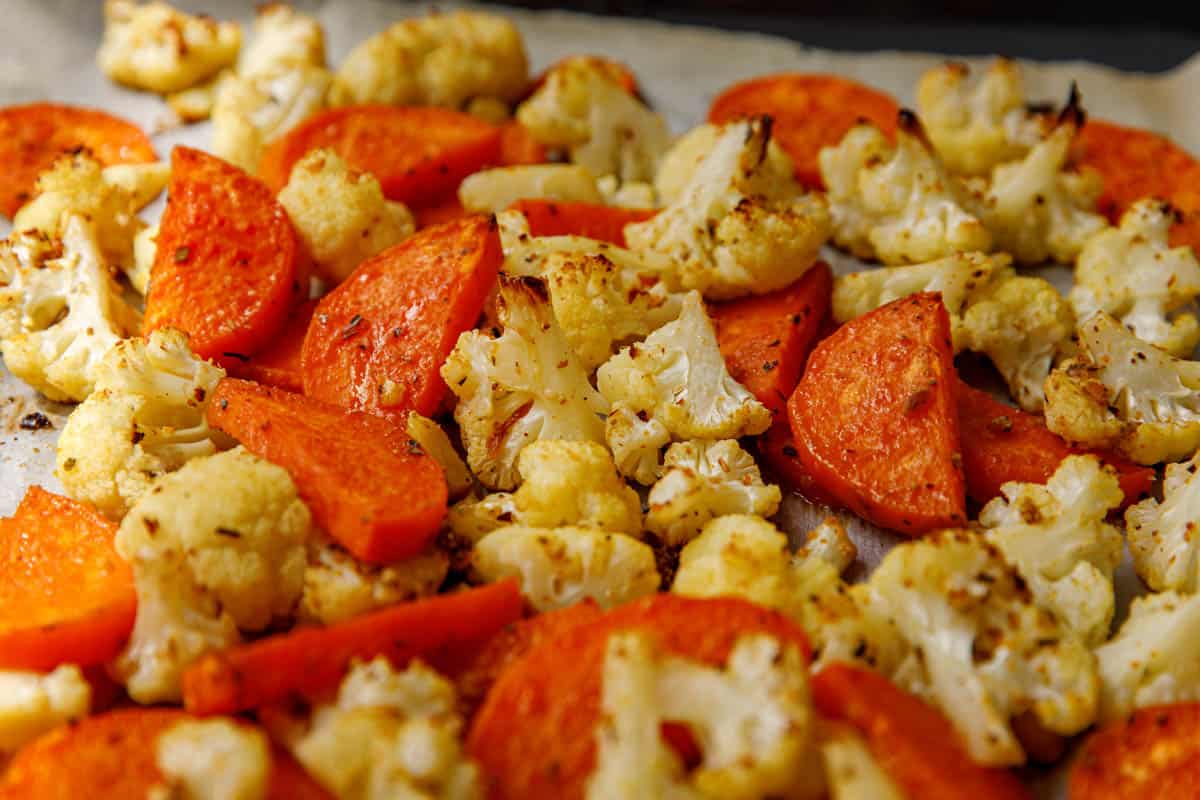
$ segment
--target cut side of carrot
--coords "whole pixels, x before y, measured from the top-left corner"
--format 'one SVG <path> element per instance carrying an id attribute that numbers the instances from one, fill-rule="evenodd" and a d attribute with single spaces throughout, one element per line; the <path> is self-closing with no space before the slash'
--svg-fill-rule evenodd
<path id="1" fill-rule="evenodd" d="M 443 469 L 398 427 L 387 420 L 364 413 L 349 412 L 303 396 L 241 380 L 226 378 L 219 383 L 207 408 L 208 423 L 230 435 L 255 454 L 288 470 L 317 524 L 358 559 L 382 564 L 418 555 L 434 540 L 446 512 L 448 492 Z"/>
<path id="2" fill-rule="evenodd" d="M 909 535 L 963 524 L 966 519 L 956 394 L 958 380 L 954 369 L 949 318 L 939 294 L 921 293 L 897 300 L 847 323 L 816 346 L 808 360 L 806 370 L 789 402 L 789 416 L 798 456 L 818 485 L 853 512 L 874 524 Z"/>
<path id="3" fill-rule="evenodd" d="M 825 717 L 847 723 L 863 736 L 874 759 L 906 796 L 923 800 L 1023 800 L 1032 796 L 1012 772 L 1002 769 L 982 767 L 973 763 L 952 725 L 937 709 L 897 687 L 882 675 L 851 665 L 834 663 L 822 669 L 812 680 L 813 699 L 818 712 Z"/>
<path id="4" fill-rule="evenodd" d="M 759 455 L 773 473 L 775 478 L 810 502 L 832 508 L 840 508 L 840 502 L 819 486 L 800 458 L 790 426 L 786 418 L 780 418 L 775 421 L 766 433 L 756 439 L 755 444 Z"/>
<path id="5" fill-rule="evenodd" d="M 899 106 L 889 95 L 842 77 L 816 74 L 775 74 L 736 84 L 722 92 L 714 101 L 707 116 L 710 122 L 721 124 L 741 118 L 767 114 L 774 120 L 773 137 L 793 159 L 797 179 L 809 188 L 824 189 L 818 163 L 818 155 L 821 148 L 838 144 L 847 131 L 863 120 L 872 123 L 892 139 L 896 129 Z"/>
<path id="6" fill-rule="evenodd" d="M 499 163 L 503 166 L 533 165 L 546 163 L 548 159 L 546 150 L 529 132 L 523 125 L 513 120 L 501 126 L 501 138 Z"/>
<path id="7" fill-rule="evenodd" d="M 341 284 L 320 301 L 303 344 L 304 393 L 344 408 L 382 414 L 404 423 L 410 410 L 431 417 L 447 392 L 439 371 L 461 333 L 475 326 L 504 259 L 494 218 L 475 216 L 427 229 L 364 262 Z"/>
<path id="8" fill-rule="evenodd" d="M 257 353 L 247 356 L 245 360 L 233 359 L 227 365 L 228 373 L 236 377 L 255 381 L 262 384 L 298 393 L 303 392 L 303 376 L 301 360 L 304 339 L 318 302 L 315 298 L 305 302 L 293 310 L 280 333 L 265 347 Z"/>
<path id="9" fill-rule="evenodd" d="M 196 714 L 232 713 L 274 704 L 297 695 L 311 695 L 337 686 L 353 659 L 369 660 L 382 654 L 399 667 L 416 657 L 435 661 L 438 651 L 484 640 L 520 617 L 523 602 L 515 579 L 470 590 L 401 604 L 323 628 L 304 628 L 205 656 L 187 669 L 182 680 L 185 708 Z"/>
<path id="10" fill-rule="evenodd" d="M 608 635 L 614 631 L 643 628 L 655 635 L 664 652 L 722 667 L 739 637 L 761 632 L 797 646 L 808 656 L 807 637 L 796 625 L 779 614 L 736 598 L 692 598 L 660 593 L 626 605 L 538 645 L 514 662 L 501 674 L 472 723 L 466 747 L 487 774 L 492 800 L 578 800 L 584 797 L 586 783 L 595 765 L 595 729 L 600 718 L 603 662 Z"/>
<path id="11" fill-rule="evenodd" d="M 137 603 L 131 570 L 113 548 L 117 526 L 92 507 L 31 486 L 12 517 L 0 520 L 0 669 L 50 670 L 65 662 L 88 666 L 106 662 L 117 654 L 133 627 Z"/>
<path id="12" fill-rule="evenodd" d="M 47 169 L 62 155 L 84 148 L 103 166 L 127 163 L 149 163 L 158 159 L 149 137 L 134 124 L 99 110 L 48 103 L 36 103 L 0 108 L 0 213 L 9 218 L 33 196 L 38 175 Z"/>
<path id="13" fill-rule="evenodd" d="M 472 215 L 461 204 L 455 196 L 438 205 L 413 209 L 417 229 L 422 230 L 426 228 L 461 219 Z"/>
<path id="14" fill-rule="evenodd" d="M 1126 719 L 1108 725 L 1094 732 L 1085 742 L 1072 767 L 1069 783 L 1069 800 L 1171 800 L 1200 796 L 1200 704 L 1186 703 L 1145 708 L 1135 712 Z"/>
<path id="15" fill-rule="evenodd" d="M 644 221 L 653 217 L 658 211 L 654 209 L 634 209 L 581 202 L 563 202 L 540 199 L 522 199 L 513 204 L 511 208 L 522 213 L 528 221 L 531 235 L 539 237 L 544 236 L 572 235 L 585 237 L 625 247 L 624 229 L 627 224 Z"/>
<path id="16" fill-rule="evenodd" d="M 303 252 L 288 216 L 265 185 L 230 164 L 201 151 L 180 146 L 172 152 L 172 171 L 167 204 L 161 221 L 144 318 L 144 333 L 171 326 L 189 334 L 189 344 L 196 354 L 223 364 L 239 361 L 268 344 L 283 327 L 293 306 L 308 295 Z"/>
<path id="17" fill-rule="evenodd" d="M 832 292 L 832 272 L 827 264 L 819 262 L 801 278 L 789 286 L 772 293 L 708 305 L 708 309 L 716 330 L 719 347 L 731 375 L 775 414 L 781 414 L 800 377 L 821 325 L 829 312 Z"/>
<path id="18" fill-rule="evenodd" d="M 387 198 L 414 207 L 436 205 L 452 195 L 463 178 L 487 166 L 501 163 L 502 129 L 467 114 L 442 108 L 365 105 L 335 108 L 311 116 L 265 149 L 258 175 L 276 192 L 287 183 L 293 165 L 312 149 L 329 148 L 338 153 L 353 170 L 375 174 Z"/>

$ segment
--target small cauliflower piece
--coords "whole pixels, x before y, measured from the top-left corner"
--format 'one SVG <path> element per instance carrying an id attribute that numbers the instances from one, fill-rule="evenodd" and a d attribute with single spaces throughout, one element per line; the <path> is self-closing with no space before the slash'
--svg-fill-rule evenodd
<path id="1" fill-rule="evenodd" d="M 594 176 L 585 168 L 575 165 L 553 164 L 541 164 L 493 168 L 476 172 L 464 179 L 458 189 L 459 203 L 468 211 L 482 213 L 495 213 L 505 210 L 519 199 L 543 199 L 568 202 L 603 203 L 604 199 L 598 190 Z"/>
<path id="2" fill-rule="evenodd" d="M 730 375 L 719 349 L 714 328 L 698 292 L 685 295 L 678 318 L 654 331 L 642 342 L 624 348 L 601 366 L 597 372 L 597 384 L 604 397 L 613 404 L 621 403 L 635 413 L 643 412 L 659 420 L 676 439 L 722 439 L 761 434 L 770 426 L 771 413 Z"/>
<path id="3" fill-rule="evenodd" d="M 176 723 L 159 735 L 155 745 L 156 764 L 166 783 L 158 796 L 172 800 L 262 800 L 266 798 L 272 763 L 270 748 L 266 736 L 259 730 L 226 717 Z"/>
<path id="4" fill-rule="evenodd" d="M 603 255 L 622 266 L 623 272 L 652 275 L 664 281 L 673 290 L 679 288 L 673 279 L 672 266 L 670 260 L 658 254 L 646 252 L 634 254 L 613 244 L 575 235 L 533 236 L 530 232 L 528 221 L 520 211 L 506 210 L 495 215 L 505 258 L 502 271 L 510 276 L 543 277 L 546 261 L 553 255 L 581 255 L 588 256 Z"/>
<path id="5" fill-rule="evenodd" d="M 1127 509 L 1125 513 L 1127 540 L 1137 574 L 1154 592 L 1171 590 L 1194 594 L 1200 586 L 1200 559 L 1197 552 L 1200 542 L 1196 535 L 1197 524 L 1200 520 L 1200 480 L 1196 476 L 1200 463 L 1200 453 L 1185 464 L 1171 464 L 1166 466 L 1162 501 L 1151 497 Z"/>
<path id="6" fill-rule="evenodd" d="M 46 674 L 32 672 L 0 670 L 0 763 L 5 754 L 12 754 L 28 742 L 57 727 L 83 718 L 88 714 L 91 702 L 91 688 L 78 666 L 65 664 Z"/>
<path id="7" fill-rule="evenodd" d="M 678 282 L 686 289 L 697 289 L 710 299 L 727 299 L 770 292 L 796 281 L 816 262 L 820 248 L 830 236 L 830 218 L 823 198 L 802 193 L 789 160 L 781 154 L 771 158 L 771 125 L 767 117 L 727 124 L 723 127 L 709 151 L 695 168 L 675 201 L 647 221 L 626 225 L 625 235 L 631 251 L 656 253 L 672 260 Z"/>
<path id="8" fill-rule="evenodd" d="M 613 175 L 607 175 L 597 179 L 596 185 L 606 204 L 625 208 L 646 209 L 658 208 L 661 203 L 652 184 L 642 181 L 629 181 L 622 183 Z"/>
<path id="9" fill-rule="evenodd" d="M 240 631 L 262 631 L 276 620 L 289 619 L 301 595 L 306 561 L 305 544 L 310 528 L 310 515 L 287 472 L 239 448 L 191 461 L 176 471 L 159 478 L 124 518 L 115 540 L 117 551 L 132 566 L 139 609 L 130 641 L 113 666 L 135 701 L 146 703 L 178 700 L 183 668 L 206 651 L 238 643 Z"/>
<path id="10" fill-rule="evenodd" d="M 512 492 L 492 492 L 479 497 L 470 496 L 450 506 L 447 513 L 446 526 L 457 538 L 466 542 L 475 543 L 493 531 L 513 524 L 516 514 L 516 503 Z"/>
<path id="11" fill-rule="evenodd" d="M 104 4 L 105 30 L 97 58 L 100 69 L 113 81 L 137 89 L 165 94 L 180 91 L 201 83 L 235 61 L 241 42 L 241 28 L 236 22 L 218 22 L 208 17 L 186 14 L 159 0 L 141 4 L 133 0 L 107 0 Z"/>
<path id="12" fill-rule="evenodd" d="M 820 752 L 829 789 L 829 800 L 911 800 L 893 781 L 875 759 L 865 741 L 854 729 L 846 725 L 823 724 L 820 746 Z"/>
<path id="13" fill-rule="evenodd" d="M 458 499 L 468 494 L 473 486 L 473 477 L 444 430 L 438 423 L 413 411 L 409 413 L 406 425 L 406 432 L 420 447 L 442 467 L 446 479 L 450 499 Z"/>
<path id="14" fill-rule="evenodd" d="M 1002 496 L 992 500 L 980 511 L 979 522 L 986 530 L 986 538 L 1020 574 L 1029 587 L 1035 603 L 1048 610 L 1090 646 L 1097 646 L 1107 639 L 1115 608 L 1113 574 L 1122 557 L 1122 538 L 1118 530 L 1105 522 L 1108 512 L 1119 507 L 1124 497 L 1115 474 L 1094 456 L 1066 457 L 1045 485 L 1011 482 L 1002 485 Z"/>
<path id="15" fill-rule="evenodd" d="M 404 204 L 386 200 L 376 176 L 352 170 L 338 154 L 329 149 L 318 149 L 309 152 L 294 166 L 287 183 L 278 195 L 278 200 L 287 212 L 313 261 L 318 274 L 333 285 L 345 280 L 361 262 L 415 233 L 414 217 Z"/>
<path id="16" fill-rule="evenodd" d="M 142 229 L 133 239 L 133 264 L 131 269 L 127 271 L 127 276 L 134 289 L 144 296 L 148 292 L 150 275 L 157 249 L 157 239 L 159 228 L 157 223 Z"/>
<path id="17" fill-rule="evenodd" d="M 477 330 L 463 332 L 440 373 L 458 400 L 454 414 L 462 433 L 469 466 L 483 485 L 496 489 L 511 489 L 518 483 L 517 456 L 526 445 L 539 440 L 604 441 L 604 419 L 609 410 L 608 403 L 592 386 L 555 319 L 543 282 L 529 278 L 501 277 L 496 309 L 502 331 L 496 336 Z"/>
<path id="18" fill-rule="evenodd" d="M 319 22 L 313 17 L 298 11 L 286 2 L 272 2 L 258 7 L 250 41 L 239 53 L 236 68 L 237 75 L 248 78 L 270 75 L 289 68 L 307 66 L 326 67 L 324 33 Z"/>
<path id="19" fill-rule="evenodd" d="M 1137 202 L 1122 215 L 1119 228 L 1106 228 L 1088 239 L 1076 262 L 1075 281 L 1068 297 L 1080 320 L 1100 309 L 1116 317 L 1139 338 L 1178 357 L 1189 357 L 1200 340 L 1200 324 L 1193 313 L 1172 313 L 1192 304 L 1200 292 L 1200 263 L 1189 246 L 1169 247 L 1168 232 L 1178 213 L 1168 203 L 1148 198 Z"/>
<path id="20" fill-rule="evenodd" d="M 230 76 L 229 70 L 224 70 L 205 82 L 189 88 L 166 95 L 164 99 L 169 108 L 174 112 L 179 121 L 186 124 L 205 120 L 211 117 L 217 89 L 221 81 Z"/>
<path id="21" fill-rule="evenodd" d="M 647 487 L 656 482 L 661 475 L 660 453 L 671 441 L 671 435 L 662 423 L 645 411 L 636 412 L 620 402 L 613 405 L 605 424 L 606 442 L 612 453 L 618 473 Z"/>
<path id="22" fill-rule="evenodd" d="M 916 116 L 903 111 L 894 147 L 875 126 L 863 123 L 851 129 L 836 146 L 821 149 L 819 163 L 830 207 L 835 244 L 862 259 L 876 259 L 890 265 L 918 263 L 944 258 L 960 251 L 990 251 L 993 238 L 978 216 L 969 209 L 970 195 L 948 173 L 932 151 Z"/>
<path id="23" fill-rule="evenodd" d="M 676 140 L 662 158 L 655 176 L 653 188 L 660 204 L 668 205 L 677 202 L 699 166 L 708 156 L 721 138 L 724 127 L 711 123 L 704 123 L 692 129 Z M 772 137 L 767 144 L 766 160 L 769 164 L 764 171 L 780 176 L 793 170 L 792 160 Z"/>
<path id="24" fill-rule="evenodd" d="M 15 230 L 7 237 L 0 240 L 0 341 L 19 334 L 22 329 L 23 306 L 26 287 L 47 263 L 62 257 L 62 241 L 37 230 Z"/>
<path id="25" fill-rule="evenodd" d="M 778 510 L 782 496 L 779 486 L 765 484 L 754 458 L 741 447 L 735 439 L 716 441 L 699 440 L 673 444 L 666 451 L 662 476 L 651 488 L 648 497 L 647 529 L 668 545 L 680 545 L 696 537 L 710 520 L 728 514 L 746 514 L 769 518 Z"/>

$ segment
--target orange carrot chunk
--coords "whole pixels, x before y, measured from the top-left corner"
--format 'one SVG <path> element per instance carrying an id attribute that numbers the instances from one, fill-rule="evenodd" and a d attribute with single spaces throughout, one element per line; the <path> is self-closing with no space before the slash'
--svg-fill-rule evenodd
<path id="1" fill-rule="evenodd" d="M 473 214 L 462 207 L 457 197 L 453 197 L 438 205 L 413 209 L 417 229 L 422 230 L 426 228 L 461 219 Z"/>
<path id="2" fill-rule="evenodd" d="M 1127 718 L 1100 728 L 1089 736 L 1073 764 L 1069 781 L 1069 800 L 1175 800 L 1200 797 L 1200 703 L 1183 703 L 1146 708 L 1136 711 Z"/>
<path id="3" fill-rule="evenodd" d="M 511 208 L 522 213 L 528 220 L 531 236 L 575 235 L 612 243 L 622 247 L 626 246 L 624 229 L 627 224 L 644 221 L 652 217 L 658 212 L 654 209 L 633 209 L 582 202 L 564 202 L 541 199 L 522 199 L 513 204 Z"/>
<path id="4" fill-rule="evenodd" d="M 290 310 L 307 292 L 302 251 L 289 218 L 265 185 L 233 166 L 201 151 L 179 146 L 172 153 L 172 173 L 167 204 L 160 225 L 144 320 L 144 332 L 172 326 L 189 334 L 191 347 L 196 354 L 226 364 L 243 359 L 268 344 L 285 325 Z"/>
<path id="5" fill-rule="evenodd" d="M 522 601 L 516 581 L 510 580 L 475 589 L 401 604 L 322 628 L 304 628 L 205 656 L 187 669 L 182 680 L 185 708 L 197 714 L 231 713 L 277 703 L 295 695 L 309 695 L 336 687 L 353 659 L 366 660 L 383 655 L 399 666 L 416 657 L 435 660 L 439 651 L 483 640 L 521 616 Z"/>
<path id="6" fill-rule="evenodd" d="M 846 507 L 878 526 L 910 535 L 963 524 L 966 519 L 955 388 L 956 384 L 948 314 L 938 294 L 922 293 L 897 300 L 846 324 L 816 346 L 789 404 L 789 416 L 799 457 L 817 485 Z"/>
<path id="7" fill-rule="evenodd" d="M 35 103 L 0 109 L 0 213 L 9 218 L 32 197 L 38 175 L 50 167 L 60 155 L 84 148 L 103 166 L 126 163 L 146 163 L 156 161 L 157 157 L 150 139 L 135 124 L 98 110 L 48 103 Z"/>
<path id="8" fill-rule="evenodd" d="M 349 412 L 303 396 L 241 380 L 226 378 L 219 383 L 207 410 L 209 424 L 228 433 L 255 454 L 288 470 L 317 522 L 332 538 L 361 560 L 384 563 L 411 557 L 425 549 L 435 538 L 446 511 L 447 487 L 442 468 L 413 442 L 403 430 L 387 420 L 364 413 Z"/>
<path id="9" fill-rule="evenodd" d="M 776 420 L 768 430 L 755 441 L 758 454 L 774 474 L 774 478 L 813 503 L 839 509 L 840 503 L 833 496 L 819 487 L 811 474 L 800 459 L 791 428 L 786 418 L 781 418 Z"/>
<path id="10" fill-rule="evenodd" d="M 1030 793 L 1009 770 L 979 766 L 973 763 L 950 722 L 934 707 L 897 687 L 879 673 L 846 664 L 834 663 L 822 669 L 812 680 L 814 706 L 822 716 L 850 724 L 863 736 L 874 759 L 906 796 L 923 800 L 1017 800 L 1031 797 Z"/>
<path id="11" fill-rule="evenodd" d="M 266 347 L 242 361 L 235 359 L 226 365 L 230 375 L 293 392 L 299 393 L 303 391 L 303 376 L 301 362 L 303 342 L 318 302 L 314 299 L 305 302 L 292 311 L 283 329 Z"/>
<path id="12" fill-rule="evenodd" d="M 412 409 L 429 417 L 438 408 L 447 390 L 438 372 L 463 331 L 474 327 L 504 259 L 495 223 L 491 217 L 473 216 L 425 230 L 362 263 L 345 281 L 321 300 L 303 345 L 304 392 L 309 396 L 350 409 L 382 414 L 402 421 Z"/>
<path id="13" fill-rule="evenodd" d="M 86 666 L 107 662 L 117 654 L 131 630 L 136 612 L 136 598 L 131 571 L 114 549 L 116 525 L 89 506 L 30 486 L 12 518 L 0 520 L 0 669 L 50 670 L 65 662 Z"/>

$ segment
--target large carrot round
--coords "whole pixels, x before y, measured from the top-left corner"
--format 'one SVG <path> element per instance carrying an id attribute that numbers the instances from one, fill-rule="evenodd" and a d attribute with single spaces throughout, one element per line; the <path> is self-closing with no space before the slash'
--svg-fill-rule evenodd
<path id="1" fill-rule="evenodd" d="M 115 524 L 89 506 L 30 486 L 12 518 L 0 520 L 0 669 L 49 670 L 65 662 L 84 666 L 103 663 L 117 654 L 132 628 L 136 611 L 136 596 L 130 569 L 114 550 Z"/>
<path id="2" fill-rule="evenodd" d="M 624 229 L 627 224 L 644 221 L 653 217 L 658 211 L 654 209 L 635 209 L 582 202 L 567 202 L 542 199 L 522 199 L 513 204 L 511 208 L 522 213 L 528 221 L 531 235 L 539 237 L 545 236 L 576 235 L 611 243 L 622 247 L 626 246 Z"/>
<path id="3" fill-rule="evenodd" d="M 272 341 L 256 353 L 248 356 L 245 360 L 233 359 L 225 366 L 231 375 L 289 391 L 298 393 L 303 391 L 303 375 L 301 362 L 303 342 L 318 302 L 314 299 L 305 302 L 293 310 L 283 328 Z"/>
<path id="4" fill-rule="evenodd" d="M 793 159 L 798 180 L 810 188 L 823 188 L 817 157 L 821 148 L 836 145 L 850 128 L 861 121 L 873 123 L 891 137 L 895 132 L 899 108 L 895 100 L 886 94 L 848 79 L 835 76 L 815 74 L 775 74 L 736 84 L 720 94 L 709 109 L 708 120 L 714 123 L 724 123 L 740 118 L 767 114 L 774 120 L 773 135 L 778 143 Z"/>
<path id="5" fill-rule="evenodd" d="M 595 731 L 600 715 L 603 662 L 608 634 L 615 631 L 641 627 L 653 633 L 667 652 L 722 667 L 736 641 L 746 634 L 763 633 L 797 645 L 808 656 L 807 638 L 797 626 L 777 613 L 736 598 L 691 598 L 661 593 L 618 608 L 593 622 L 584 624 L 533 648 L 501 674 L 473 721 L 468 737 L 468 750 L 488 775 L 491 800 L 581 800 L 595 763 Z"/>
<path id="6" fill-rule="evenodd" d="M 161 221 L 144 318 L 145 332 L 171 326 L 189 334 L 191 347 L 196 354 L 223 363 L 242 359 L 267 344 L 282 328 L 293 305 L 307 295 L 302 250 L 288 216 L 265 185 L 230 164 L 201 151 L 180 146 L 172 152 L 172 173 L 167 204 Z"/>
<path id="7" fill-rule="evenodd" d="M 1184 703 L 1145 708 L 1135 712 L 1127 718 L 1099 729 L 1086 740 L 1073 765 L 1069 783 L 1069 800 L 1175 800 L 1200 797 L 1200 703 Z"/>
<path id="8" fill-rule="evenodd" d="M 287 183 L 293 165 L 314 148 L 332 148 L 355 170 L 375 174 L 387 198 L 414 206 L 435 205 L 453 193 L 462 179 L 484 167 L 500 162 L 502 138 L 501 129 L 473 116 L 443 108 L 366 105 L 335 108 L 310 117 L 267 148 L 260 163 L 259 176 L 277 192 Z"/>
<path id="9" fill-rule="evenodd" d="M 955 388 L 957 384 L 948 316 L 939 294 L 922 293 L 897 300 L 845 324 L 814 348 L 805 371 L 789 403 L 789 416 L 799 457 L 819 486 L 863 518 L 885 528 L 912 535 L 939 528 L 960 526 L 966 519 Z"/>
<path id="10" fill-rule="evenodd" d="M 97 161 L 106 166 L 123 163 L 144 163 L 158 160 L 151 141 L 135 124 L 101 111 L 48 103 L 36 103 L 0 109 L 0 213 L 11 218 L 20 206 L 32 198 L 38 174 L 49 168 L 60 155 L 85 147 Z"/>
<path id="11" fill-rule="evenodd" d="M 386 414 L 397 420 L 406 420 L 409 410 L 432 416 L 447 391 L 438 371 L 461 334 L 475 325 L 504 259 L 495 222 L 491 217 L 474 216 L 429 228 L 364 262 L 340 285 L 320 301 L 303 345 L 304 393 L 345 408 Z"/>

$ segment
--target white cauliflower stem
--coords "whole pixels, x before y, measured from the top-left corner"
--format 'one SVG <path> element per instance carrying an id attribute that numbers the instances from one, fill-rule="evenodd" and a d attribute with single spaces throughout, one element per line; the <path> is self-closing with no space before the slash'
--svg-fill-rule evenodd
<path id="1" fill-rule="evenodd" d="M 1166 467 L 1162 502 L 1151 497 L 1127 509 L 1125 516 L 1128 544 L 1138 576 L 1154 591 L 1172 590 L 1193 593 L 1200 587 L 1200 537 L 1196 536 L 1200 518 L 1200 480 L 1195 476 L 1200 465 L 1200 454 L 1185 464 L 1171 464 Z"/>
<path id="2" fill-rule="evenodd" d="M 458 196 L 461 205 L 468 211 L 486 213 L 499 213 L 521 199 L 541 199 L 602 204 L 603 199 L 596 185 L 595 177 L 586 169 L 577 165 L 551 164 L 538 164 L 495 168 L 479 171 L 465 178 L 459 187 Z"/>

